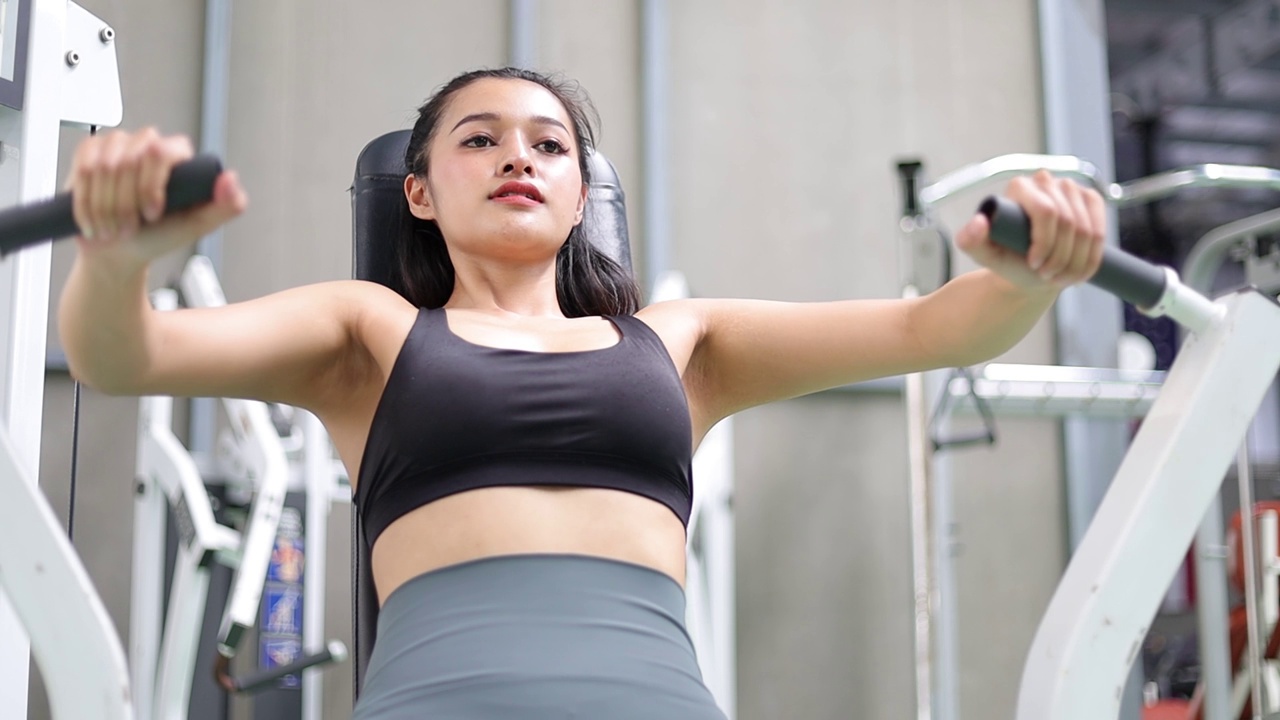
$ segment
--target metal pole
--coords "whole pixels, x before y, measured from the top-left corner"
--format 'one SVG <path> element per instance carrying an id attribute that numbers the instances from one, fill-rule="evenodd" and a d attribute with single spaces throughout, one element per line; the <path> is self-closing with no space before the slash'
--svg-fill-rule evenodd
<path id="1" fill-rule="evenodd" d="M 0 262 L 0 391 L 0 422 L 8 431 L 17 462 L 26 478 L 35 483 L 39 468 L 51 254 L 50 245 L 31 247 Z M 22 112 L 0 106 L 0 203 L 23 202 L 47 197 L 55 193 L 64 73 L 64 50 L 67 3 L 60 0 L 36 0 L 29 4 L 28 52 Z M 6 597 L 0 592 L 0 717 L 26 717 L 30 656 L 28 636 Z"/>
<path id="2" fill-rule="evenodd" d="M 324 625 L 328 519 L 333 496 L 334 477 L 329 453 L 330 441 L 319 418 L 310 412 L 298 412 L 304 436 L 303 458 L 305 498 L 303 600 L 303 656 L 325 650 Z M 323 693 L 324 667 L 313 667 L 303 672 L 302 720 L 318 720 L 324 716 Z"/>
<path id="3" fill-rule="evenodd" d="M 1256 524 L 1253 512 L 1253 492 L 1249 461 L 1247 435 L 1241 445 L 1237 460 L 1237 471 L 1242 523 L 1241 532 L 1245 569 L 1245 589 L 1247 633 L 1247 658 L 1248 678 L 1252 707 L 1251 717 L 1257 719 L 1262 717 L 1261 634 L 1258 611 L 1259 591 L 1257 580 L 1259 576 L 1258 565 Z"/>
<path id="4" fill-rule="evenodd" d="M 202 152 L 224 157 L 227 153 L 231 25 L 233 0 L 206 0 L 201 122 L 199 147 Z M 189 429 L 188 446 L 194 456 L 203 461 L 211 461 L 215 444 L 217 415 L 215 398 L 193 398 L 190 405 L 191 413 Z M 223 232 L 218 228 L 198 243 L 196 252 L 209 258 L 216 273 L 222 273 L 222 256 Z"/>
<path id="5" fill-rule="evenodd" d="M 907 420 L 909 476 L 911 557 L 912 561 L 915 690 L 917 720 L 931 720 L 933 699 L 932 686 L 932 612 L 934 589 L 932 578 L 932 552 L 931 517 L 933 497 L 929 469 L 933 454 L 928 431 L 929 409 L 927 403 L 924 373 L 913 373 L 905 376 L 904 397 Z M 903 297 L 911 298 L 919 295 L 914 287 L 908 286 Z"/>
<path id="6" fill-rule="evenodd" d="M 645 0 L 642 9 L 642 76 L 644 200 L 645 256 L 643 273 L 650 284 L 657 281 L 671 267 L 670 250 L 671 245 L 669 175 L 666 154 L 668 146 L 669 33 L 669 14 L 666 0 Z"/>
<path id="7" fill-rule="evenodd" d="M 515 67 L 532 68 L 538 64 L 538 0 L 509 0 L 509 64 Z"/>

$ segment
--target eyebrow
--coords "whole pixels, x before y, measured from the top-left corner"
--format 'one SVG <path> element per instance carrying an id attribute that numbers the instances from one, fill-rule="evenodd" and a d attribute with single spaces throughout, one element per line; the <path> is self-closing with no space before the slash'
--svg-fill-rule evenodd
<path id="1" fill-rule="evenodd" d="M 468 115 L 461 119 L 450 132 L 456 131 L 461 126 L 469 122 L 494 122 L 499 121 L 503 118 L 498 113 L 490 112 L 482 112 Z M 529 118 L 533 123 L 541 125 L 550 125 L 558 127 L 568 133 L 568 130 L 563 123 L 553 117 L 536 115 Z"/>

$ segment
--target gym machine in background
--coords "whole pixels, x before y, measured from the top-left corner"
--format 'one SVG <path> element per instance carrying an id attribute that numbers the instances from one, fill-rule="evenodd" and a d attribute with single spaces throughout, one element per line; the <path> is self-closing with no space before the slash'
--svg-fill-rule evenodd
<path id="1" fill-rule="evenodd" d="M 131 719 L 132 709 L 123 650 L 75 552 L 36 484 L 39 461 L 51 252 L 47 245 L 7 256 L 0 264 L 0 482 L 0 583 L 8 601 L 0 598 L 0 717 L 26 717 L 30 654 L 40 666 L 53 710 L 59 717 Z M 7 206 L 45 199 L 55 192 L 60 127 L 116 126 L 123 115 L 113 28 L 74 3 L 63 0 L 11 0 L 3 4 L 5 28 L 0 46 L 0 205 Z"/>
<path id="2" fill-rule="evenodd" d="M 1197 541 L 1198 572 L 1200 623 L 1206 661 L 1205 718 L 1226 720 L 1229 698 L 1225 572 L 1221 562 L 1222 531 L 1216 491 L 1230 458 L 1224 460 L 1201 507 L 1201 480 L 1187 478 L 1214 466 L 1180 467 L 1170 458 L 1180 457 L 1176 439 L 1205 448 L 1197 463 L 1221 453 L 1226 433 L 1242 441 L 1250 423 L 1239 424 L 1242 406 L 1204 396 L 1218 382 L 1225 394 L 1233 373 L 1240 372 L 1239 394 L 1256 393 L 1255 407 L 1274 380 L 1276 366 L 1263 376 L 1257 371 L 1275 359 L 1268 344 L 1278 329 L 1271 325 L 1275 280 L 1268 295 L 1247 293 L 1225 298 L 1216 306 L 1230 312 L 1223 320 L 1207 308 L 1183 318 L 1159 305 L 1160 296 L 1122 297 L 1153 317 L 1169 314 L 1192 334 L 1170 373 L 1125 372 L 1108 368 L 990 365 L 976 375 L 964 369 L 947 379 L 922 374 L 907 377 L 906 390 L 912 481 L 912 533 L 916 598 L 917 702 L 954 709 L 954 698 L 936 699 L 936 687 L 955 687 L 946 677 L 955 673 L 951 576 L 942 521 L 947 495 L 936 487 L 937 453 L 948 447 L 994 441 L 993 417 L 997 412 L 1046 416 L 1147 417 L 1065 575 L 1028 658 L 1019 703 L 1019 717 L 1116 717 L 1129 665 L 1191 539 L 1189 529 L 1207 519 Z M 1007 155 L 966 167 L 922 188 L 918 161 L 900 164 L 904 193 L 902 262 L 905 287 L 929 291 L 950 277 L 949 243 L 933 215 L 937 205 L 956 195 L 988 183 L 1041 169 L 1086 182 L 1117 207 L 1148 203 L 1194 186 L 1280 189 L 1280 171 L 1268 168 L 1216 165 L 1187 167 L 1122 184 L 1103 183 L 1094 165 L 1073 156 Z M 1251 280 L 1276 277 L 1276 249 L 1256 243 L 1258 233 L 1278 224 L 1273 212 L 1231 224 L 1205 237 L 1215 249 L 1252 236 L 1254 252 L 1241 253 Z M 980 414 L 986 427 L 980 433 L 944 438 L 939 433 L 953 408 L 966 405 Z M 1112 577 L 1118 567 L 1127 567 L 1126 584 L 1145 582 L 1130 598 L 1088 596 L 1095 578 Z M 1188 262 L 1188 298 L 1208 291 L 1223 251 L 1218 250 L 1211 268 Z M 1126 629 L 1142 631 L 1118 657 L 1129 656 L 1121 668 L 1100 659 Z M 1160 502 L 1170 503 L 1174 512 L 1161 514 L 1170 527 L 1152 530 L 1143 515 Z M 1113 290 L 1119 270 L 1106 265 L 1093 282 Z M 1246 562 L 1253 563 L 1251 517 L 1245 513 Z M 1143 527 L 1155 534 L 1123 549 L 1124 540 Z M 1156 279 L 1149 267 L 1122 259 L 1123 266 Z M 1223 421 L 1216 426 L 1190 414 L 1192 409 Z M 1185 496 L 1170 497 L 1174 486 L 1189 490 Z M 1107 631 L 1098 630 L 1099 611 L 1105 615 Z M 1181 396 L 1188 409 L 1180 411 L 1172 398 Z M 1249 655 L 1259 655 L 1256 637 Z M 1154 427 L 1172 438 L 1162 441 Z"/>
<path id="3" fill-rule="evenodd" d="M 35 482 L 39 451 L 49 288 L 49 245 L 22 246 L 75 231 L 67 195 L 47 200 L 55 191 L 59 127 L 109 127 L 120 123 L 122 108 L 113 29 L 75 4 L 61 0 L 12 0 L 4 4 L 0 67 L 0 206 L 17 206 L 0 225 L 0 313 L 4 355 L 0 362 L 0 389 L 5 400 L 0 443 L 0 559 L 0 581 L 18 617 L 0 597 L 0 716 L 25 717 L 30 654 L 40 666 L 55 717 L 127 719 L 189 716 L 180 702 L 192 685 L 190 662 L 199 640 L 209 570 L 216 557 L 239 566 L 218 636 L 219 657 L 227 658 L 254 624 L 269 569 L 277 582 L 298 579 L 295 567 L 282 576 L 276 535 L 285 508 L 288 462 L 265 409 L 229 404 L 237 421 L 226 449 L 242 479 L 252 476 L 253 484 L 241 483 L 241 495 L 251 509 L 240 533 L 215 522 L 206 488 L 166 426 L 171 405 L 159 398 L 144 399 L 139 461 L 146 519 L 137 529 L 140 540 L 162 538 L 166 499 L 173 501 L 177 540 L 168 620 L 161 629 L 159 612 L 164 542 L 135 548 L 135 566 L 153 582 L 135 583 L 135 600 L 153 613 L 134 607 L 134 681 L 132 689 L 120 641 L 76 553 Z M 224 664 L 219 675 L 225 689 L 243 692 L 316 663 L 341 658 L 346 649 L 330 644 L 311 656 L 278 663 L 265 673 L 236 679 Z M 195 163 L 196 177 L 179 178 L 170 207 L 207 200 L 217 163 Z M 282 611 L 301 607 L 286 587 L 279 600 L 276 626 L 291 630 L 299 624 Z M 335 469 L 310 451 L 291 461 L 319 476 Z M 298 418 L 308 438 L 324 432 L 313 419 Z M 304 572 L 323 583 L 323 571 L 308 566 Z M 315 626 L 314 609 L 307 608 L 307 627 Z M 286 661 L 290 653 L 275 653 L 274 659 Z"/>
<path id="4" fill-rule="evenodd" d="M 311 414 L 253 401 L 225 398 L 220 401 L 228 419 L 212 461 L 199 462 L 177 439 L 172 426 L 173 397 L 142 398 L 138 437 L 130 635 L 131 674 L 139 718 L 217 720 L 227 717 L 225 693 L 252 693 L 255 712 L 279 718 L 319 719 L 322 675 L 307 669 L 346 659 L 347 651 L 340 641 L 323 642 L 325 546 L 328 514 L 333 501 L 347 502 L 351 490 L 323 429 Z M 225 299 L 209 259 L 196 254 L 187 263 L 177 288 L 153 293 L 153 304 L 160 310 L 224 305 Z M 260 670 L 244 678 L 231 675 L 231 659 L 257 626 Z M 222 609 L 216 637 L 207 631 L 206 605 Z M 235 570 L 230 582 L 210 582 L 218 565 Z M 165 566 L 170 534 L 176 543 L 171 565 Z M 214 674 L 219 685 L 192 682 Z M 163 581 L 171 575 L 166 607 Z"/>

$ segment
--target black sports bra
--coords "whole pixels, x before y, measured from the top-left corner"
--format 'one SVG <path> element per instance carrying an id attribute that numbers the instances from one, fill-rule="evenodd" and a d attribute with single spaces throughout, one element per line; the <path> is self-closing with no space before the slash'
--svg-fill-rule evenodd
<path id="1" fill-rule="evenodd" d="M 661 339 L 642 321 L 630 316 L 609 317 L 621 335 L 616 345 L 597 350 L 545 353 L 480 346 L 461 339 L 450 330 L 445 310 L 421 309 L 400 351 L 374 415 L 361 464 L 355 499 L 369 548 L 384 529 L 404 514 L 444 496 L 482 487 L 540 485 L 610 488 L 631 492 L 665 504 L 687 525 L 691 508 L 691 421 L 681 379 Z"/>

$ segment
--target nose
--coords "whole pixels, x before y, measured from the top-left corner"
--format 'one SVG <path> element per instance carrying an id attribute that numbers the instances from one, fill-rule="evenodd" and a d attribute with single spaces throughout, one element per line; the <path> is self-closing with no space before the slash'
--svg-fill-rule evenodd
<path id="1" fill-rule="evenodd" d="M 509 144 L 509 148 L 503 157 L 501 171 L 501 175 L 523 175 L 532 176 L 534 172 L 533 158 L 526 143 L 520 138 Z"/>

